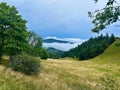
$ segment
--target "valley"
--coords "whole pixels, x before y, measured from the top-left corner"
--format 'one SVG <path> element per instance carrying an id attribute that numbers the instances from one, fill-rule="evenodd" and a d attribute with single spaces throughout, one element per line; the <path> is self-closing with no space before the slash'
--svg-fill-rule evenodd
<path id="1" fill-rule="evenodd" d="M 119 54 L 120 47 L 115 45 L 116 43 L 115 41 L 110 47 L 106 49 L 104 53 L 97 57 L 93 59 L 84 61 L 78 61 L 74 59 L 67 58 L 63 59 L 55 59 L 41 60 L 41 70 L 39 74 L 40 75 L 37 75 L 27 76 L 21 73 L 16 72 L 3 66 L 0 66 L 0 90 L 26 90 L 27 87 L 27 90 L 70 90 L 119 90 L 120 88 L 120 62 L 119 60 L 120 56 L 120 52 Z"/>

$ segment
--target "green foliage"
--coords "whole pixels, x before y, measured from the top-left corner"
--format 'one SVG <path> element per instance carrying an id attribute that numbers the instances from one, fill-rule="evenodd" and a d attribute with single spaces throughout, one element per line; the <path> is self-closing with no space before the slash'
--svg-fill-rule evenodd
<path id="1" fill-rule="evenodd" d="M 39 57 L 41 54 L 42 56 L 41 52 L 45 54 L 45 56 L 47 52 L 43 51 L 42 48 L 42 40 L 40 36 L 39 36 L 35 33 L 30 31 L 29 33 L 26 29 L 26 21 L 22 19 L 22 16 L 18 13 L 17 9 L 13 6 L 7 5 L 7 3 L 1 2 L 0 5 L 0 61 L 3 54 L 11 56 L 23 53 L 25 53 L 35 56 Z M 43 56 L 41 57 L 48 58 L 44 56 Z"/>
<path id="2" fill-rule="evenodd" d="M 20 71 L 26 74 L 31 74 L 29 75 L 34 74 L 38 74 L 40 69 L 40 61 L 38 60 L 34 57 L 26 55 L 18 55 L 11 57 L 11 60 L 10 60 L 12 68 L 17 71 Z"/>
<path id="3" fill-rule="evenodd" d="M 48 57 L 48 54 L 46 50 L 43 48 L 42 48 L 40 52 L 40 55 L 41 59 L 45 59 L 45 61 Z"/>
<path id="4" fill-rule="evenodd" d="M 117 4 L 116 0 L 108 0 L 108 2 L 107 2 L 105 7 L 103 9 L 97 10 L 93 13 L 89 12 L 88 11 L 89 17 L 93 19 L 92 23 L 94 24 L 94 28 L 91 30 L 94 32 L 100 33 L 98 32 L 102 30 L 105 28 L 107 28 L 105 27 L 118 21 L 119 21 L 120 11 L 120 7 L 118 3 Z M 98 0 L 93 0 L 96 2 L 98 2 Z"/>
<path id="5" fill-rule="evenodd" d="M 43 59 L 47 59 L 48 58 L 48 54 L 46 50 L 42 47 L 42 38 L 35 33 L 36 32 L 30 31 L 29 33 L 28 40 L 29 44 L 28 42 L 28 48 L 26 48 L 27 53 L 33 56 L 40 57 Z"/>
<path id="6" fill-rule="evenodd" d="M 120 39 L 118 39 L 115 44 L 116 46 L 120 46 Z"/>
<path id="7" fill-rule="evenodd" d="M 28 48 L 26 50 L 28 54 L 35 56 L 40 56 L 39 53 L 40 55 L 40 51 L 42 47 L 42 38 L 35 33 L 36 32 L 30 31 L 29 34 L 27 41 L 28 39 Z"/>
<path id="8" fill-rule="evenodd" d="M 58 50 L 54 48 L 50 47 L 47 49 L 46 49 L 48 53 L 49 58 L 56 59 L 61 58 L 63 53 L 64 53 L 64 51 Z"/>
<path id="9" fill-rule="evenodd" d="M 48 52 L 48 57 L 54 59 L 58 59 L 57 55 L 55 54 L 57 53 L 52 52 Z"/>
<path id="10" fill-rule="evenodd" d="M 22 19 L 22 16 L 18 13 L 17 9 L 13 6 L 7 5 L 7 3 L 1 2 L 0 5 L 0 59 L 3 54 L 11 55 L 9 56 L 21 53 L 24 49 L 27 42 L 27 39 L 26 39 L 28 35 L 28 33 L 26 29 L 26 21 Z"/>
<path id="11" fill-rule="evenodd" d="M 81 44 L 82 45 L 77 45 L 79 46 L 68 51 L 63 54 L 63 57 L 72 57 L 72 58 L 76 57 L 80 59 L 80 60 L 84 60 L 92 58 L 97 56 L 104 52 L 105 49 L 115 41 L 115 38 L 113 34 L 112 34 L 110 38 L 108 35 L 104 36 L 102 35 L 95 38 L 91 38 L 87 41 Z"/>

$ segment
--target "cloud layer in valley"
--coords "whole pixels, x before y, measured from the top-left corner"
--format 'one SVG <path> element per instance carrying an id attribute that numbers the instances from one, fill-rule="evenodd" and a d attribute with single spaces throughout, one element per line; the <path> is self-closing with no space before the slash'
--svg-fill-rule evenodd
<path id="1" fill-rule="evenodd" d="M 51 37 L 47 37 L 44 39 L 52 39 L 64 41 L 72 42 L 74 44 L 66 43 L 56 43 L 58 42 L 50 43 L 43 43 L 43 46 L 47 48 L 49 47 L 53 47 L 53 48 L 65 51 L 67 51 L 78 46 L 79 45 L 83 42 L 87 40 L 83 40 L 78 38 L 63 38 Z"/>

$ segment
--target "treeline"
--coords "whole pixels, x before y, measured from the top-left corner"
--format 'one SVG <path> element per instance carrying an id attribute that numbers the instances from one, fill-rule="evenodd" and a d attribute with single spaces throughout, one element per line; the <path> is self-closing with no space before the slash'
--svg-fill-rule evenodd
<path id="1" fill-rule="evenodd" d="M 80 45 L 77 46 L 77 47 L 70 50 L 66 52 L 61 56 L 64 57 L 68 57 L 77 58 L 81 60 L 85 60 L 93 58 L 99 55 L 104 52 L 105 49 L 112 44 L 115 40 L 115 36 L 112 34 L 110 37 L 107 33 L 106 36 L 103 36 L 102 34 L 99 36 L 94 38 L 90 38 L 89 40 L 84 42 Z"/>

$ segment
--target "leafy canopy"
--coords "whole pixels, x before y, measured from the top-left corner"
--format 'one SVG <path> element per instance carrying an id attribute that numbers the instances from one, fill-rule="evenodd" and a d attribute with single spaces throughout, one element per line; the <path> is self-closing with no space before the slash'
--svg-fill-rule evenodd
<path id="1" fill-rule="evenodd" d="M 30 31 L 29 34 L 27 41 L 28 39 L 28 46 L 29 46 L 26 51 L 27 51 L 27 53 L 33 56 L 40 57 L 43 59 L 47 59 L 48 58 L 48 54 L 46 50 L 42 47 L 42 38 L 34 32 L 32 31 Z"/>
<path id="2" fill-rule="evenodd" d="M 24 50 L 25 46 L 25 45 L 27 42 L 28 33 L 26 29 L 26 21 L 22 19 L 22 17 L 14 6 L 7 5 L 7 3 L 3 2 L 1 2 L 0 5 L 0 57 L 4 54 L 13 55 L 21 53 Z"/>
<path id="3" fill-rule="evenodd" d="M 27 53 L 34 56 L 40 56 L 40 51 L 42 47 L 42 38 L 35 33 L 36 32 L 30 31 L 29 34 L 27 41 L 28 39 L 28 43 L 29 49 L 27 47 L 28 52 L 27 50 Z"/>
<path id="4" fill-rule="evenodd" d="M 93 13 L 89 12 L 88 11 L 89 17 L 93 19 L 92 23 L 94 24 L 94 28 L 91 30 L 94 32 L 99 33 L 99 31 L 104 30 L 102 29 L 107 28 L 105 27 L 116 22 L 120 20 L 119 18 L 120 16 L 120 3 L 119 5 L 118 1 L 114 0 L 108 0 L 108 1 L 103 9 L 97 10 L 94 12 Z M 94 0 L 96 4 L 99 0 Z"/>

